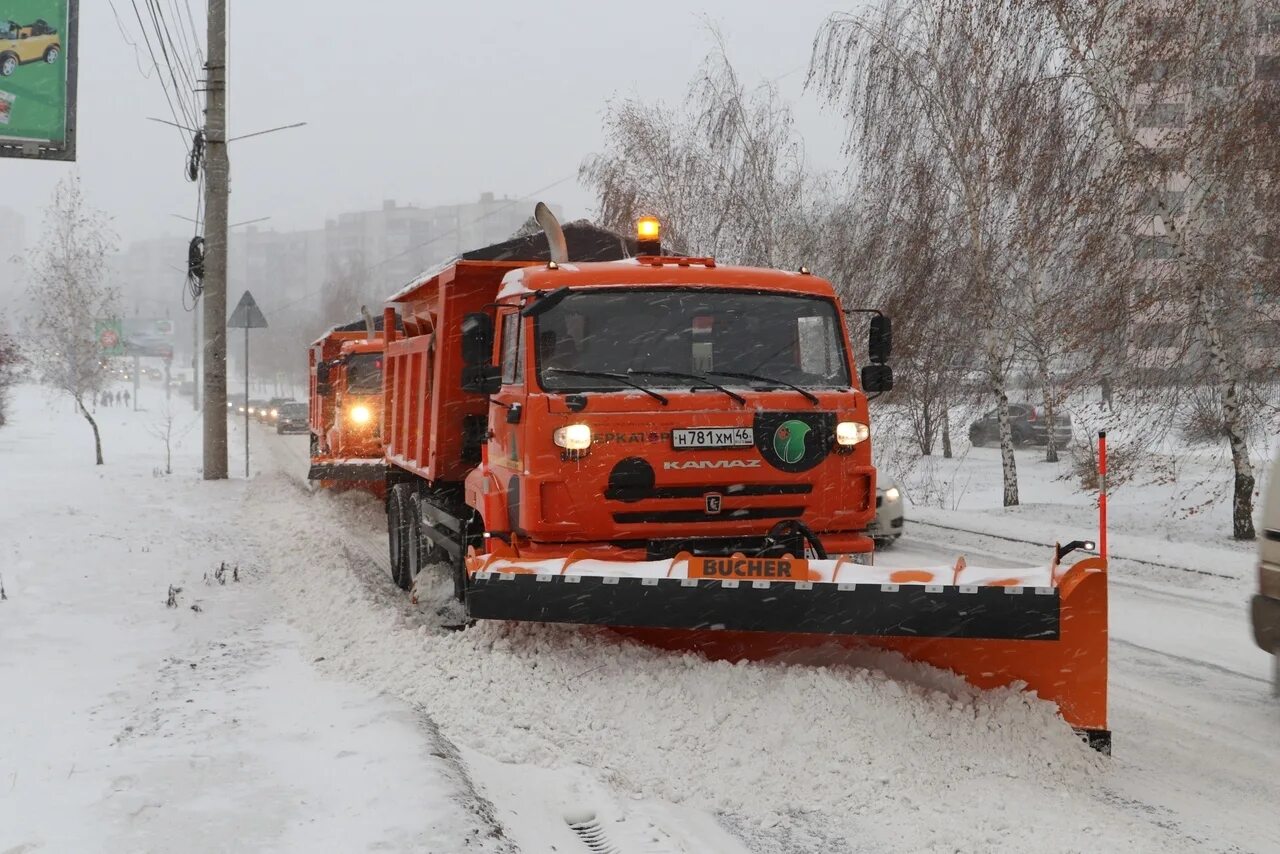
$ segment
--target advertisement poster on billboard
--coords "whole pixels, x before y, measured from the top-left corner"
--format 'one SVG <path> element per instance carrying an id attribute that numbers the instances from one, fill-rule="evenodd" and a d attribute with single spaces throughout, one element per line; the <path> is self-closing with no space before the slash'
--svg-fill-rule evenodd
<path id="1" fill-rule="evenodd" d="M 75 130 L 78 33 L 78 0 L 0 0 L 0 156 L 58 160 L 75 160 Z"/>

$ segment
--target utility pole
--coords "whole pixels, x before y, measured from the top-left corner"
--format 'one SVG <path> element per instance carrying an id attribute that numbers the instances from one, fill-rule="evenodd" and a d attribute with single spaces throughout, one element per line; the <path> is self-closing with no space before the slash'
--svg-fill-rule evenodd
<path id="1" fill-rule="evenodd" d="M 193 393 L 193 403 L 194 411 L 199 412 L 201 408 L 202 385 L 201 356 L 200 298 L 196 298 L 192 307 L 193 325 L 193 340 L 192 375 L 194 388 Z"/>
<path id="2" fill-rule="evenodd" d="M 207 34 L 205 156 L 205 271 L 203 301 L 204 354 L 203 475 L 205 480 L 226 479 L 228 475 L 227 419 L 226 408 L 227 378 L 227 353 L 226 310 L 229 186 L 229 163 L 226 127 L 227 72 L 226 65 L 226 0 L 209 0 Z"/>

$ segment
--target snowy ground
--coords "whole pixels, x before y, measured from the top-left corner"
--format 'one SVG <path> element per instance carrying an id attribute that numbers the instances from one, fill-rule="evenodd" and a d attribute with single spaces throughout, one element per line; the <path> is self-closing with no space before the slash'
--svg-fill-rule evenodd
<path id="1" fill-rule="evenodd" d="M 833 668 L 715 663 L 633 646 L 605 632 L 500 624 L 450 632 L 437 595 L 413 607 L 386 579 L 383 516 L 377 502 L 357 494 L 312 493 L 304 484 L 306 437 L 278 437 L 254 424 L 255 479 L 204 485 L 195 474 L 199 441 L 188 431 L 170 477 L 152 476 L 163 449 L 145 429 L 157 415 L 107 411 L 105 470 L 92 467 L 87 425 L 37 391 L 23 389 L 10 427 L 0 430 L 0 565 L 9 598 L 0 609 L 0 851 L 590 851 L 586 839 L 605 839 L 617 852 L 1144 851 L 1280 851 L 1274 804 L 1280 802 L 1280 705 L 1267 698 L 1267 657 L 1249 647 L 1243 604 L 1253 569 L 1249 552 L 1216 542 L 1186 550 L 1162 528 L 1166 563 L 1215 575 L 1117 560 L 1112 585 L 1112 719 L 1117 755 L 1105 760 L 1080 745 L 1047 704 L 1009 691 L 974 692 L 947 675 L 876 654 Z M 1028 454 L 1025 478 L 1046 496 L 1018 514 L 996 511 L 984 488 L 972 488 L 963 512 L 914 509 L 906 538 L 883 560 L 936 562 L 964 550 L 972 562 L 1040 562 L 1041 547 L 917 524 L 915 518 L 970 531 L 1004 533 L 1037 543 L 1091 530 L 1084 502 L 1055 494 Z M 1136 509 L 1115 540 L 1117 554 L 1146 558 L 1148 526 Z M 999 477 L 993 451 L 977 451 L 970 483 Z M 241 567 L 241 582 L 203 582 L 222 561 Z M 175 610 L 163 604 L 170 583 L 184 587 Z"/>

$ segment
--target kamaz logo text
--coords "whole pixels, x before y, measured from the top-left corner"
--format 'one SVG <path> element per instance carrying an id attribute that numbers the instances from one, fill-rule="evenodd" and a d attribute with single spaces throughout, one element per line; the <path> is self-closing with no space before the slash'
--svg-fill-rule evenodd
<path id="1" fill-rule="evenodd" d="M 760 460 L 690 460 L 686 461 L 666 461 L 663 465 L 664 470 L 694 470 L 717 469 L 749 469 L 760 468 L 762 464 Z"/>

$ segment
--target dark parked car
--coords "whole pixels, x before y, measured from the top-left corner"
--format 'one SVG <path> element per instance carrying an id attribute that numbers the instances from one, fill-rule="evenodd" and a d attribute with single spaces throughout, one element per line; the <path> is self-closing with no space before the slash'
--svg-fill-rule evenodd
<path id="1" fill-rule="evenodd" d="M 1009 404 L 1009 415 L 1013 441 L 1016 446 L 1031 445 L 1048 445 L 1049 425 L 1042 410 L 1027 404 Z M 999 423 L 997 410 L 993 409 L 971 424 L 969 431 L 970 443 L 975 446 L 999 444 Z M 1054 415 L 1052 428 L 1056 447 L 1065 448 L 1072 440 L 1072 423 L 1069 413 L 1061 412 Z"/>
<path id="2" fill-rule="evenodd" d="M 278 409 L 278 416 L 276 420 L 276 430 L 277 434 L 294 433 L 305 433 L 309 431 L 309 407 L 307 403 L 297 402 L 291 402 L 281 405 Z"/>

